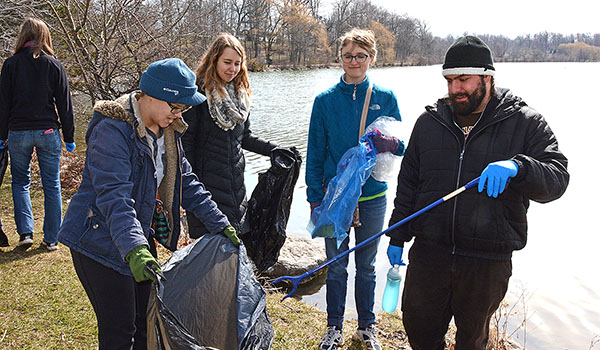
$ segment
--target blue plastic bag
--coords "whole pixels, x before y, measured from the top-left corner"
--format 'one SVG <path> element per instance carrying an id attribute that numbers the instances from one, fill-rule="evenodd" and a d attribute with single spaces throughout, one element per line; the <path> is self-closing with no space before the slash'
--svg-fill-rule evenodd
<path id="1" fill-rule="evenodd" d="M 372 142 L 372 136 L 380 132 L 375 130 L 364 135 L 359 141 L 359 145 L 351 148 L 346 151 L 338 163 L 336 175 L 329 183 L 324 197 L 319 207 L 315 208 L 307 227 L 313 238 L 317 237 L 336 238 L 338 248 L 348 235 L 354 212 L 361 194 L 361 190 L 371 173 L 376 163 L 376 150 Z"/>

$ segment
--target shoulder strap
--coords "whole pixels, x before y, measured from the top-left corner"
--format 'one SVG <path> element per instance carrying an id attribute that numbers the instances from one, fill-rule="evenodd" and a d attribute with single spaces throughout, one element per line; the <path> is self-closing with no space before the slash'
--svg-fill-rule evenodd
<path id="1" fill-rule="evenodd" d="M 362 112 L 359 130 L 359 134 L 358 137 L 359 139 L 364 135 L 366 123 L 366 118 L 368 113 L 368 109 L 372 92 L 373 86 L 371 82 L 370 82 L 367 90 L 363 107 Z"/>

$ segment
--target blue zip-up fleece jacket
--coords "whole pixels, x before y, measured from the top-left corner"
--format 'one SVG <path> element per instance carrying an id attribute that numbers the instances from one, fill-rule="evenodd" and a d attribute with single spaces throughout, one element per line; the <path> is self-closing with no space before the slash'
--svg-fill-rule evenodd
<path id="1" fill-rule="evenodd" d="M 369 78 L 358 84 L 347 84 L 341 76 L 340 82 L 317 96 L 314 101 L 309 128 L 306 168 L 307 200 L 312 203 L 321 202 L 324 196 L 324 192 L 329 182 L 336 174 L 337 165 L 343 154 L 350 148 L 358 145 L 358 136 L 361 116 L 366 94 L 369 84 Z M 373 89 L 366 121 L 366 127 L 379 117 L 386 116 L 401 120 L 396 97 L 392 91 L 373 84 Z M 370 176 L 362 189 L 362 197 L 369 197 L 382 193 L 387 190 L 387 183 L 377 181 Z M 404 152 L 404 143 L 400 141 L 396 155 L 402 156 Z"/>
<path id="2" fill-rule="evenodd" d="M 146 128 L 139 117 L 137 101 L 133 92 L 114 101 L 101 101 L 96 104 L 86 135 L 87 150 L 85 166 L 79 191 L 72 198 L 59 233 L 59 241 L 67 246 L 124 275 L 133 275 L 124 258 L 135 247 L 148 244 L 148 237 L 153 231 L 151 226 L 157 195 L 157 177 Z M 167 245 L 171 250 L 175 250 L 180 232 L 180 205 L 194 213 L 213 234 L 219 232 L 229 225 L 227 218 L 218 210 L 209 193 L 191 171 L 189 163 L 183 156 L 180 138 L 187 125 L 179 118 L 164 130 L 166 158 L 165 174 L 158 191 L 166 209 L 171 231 Z"/>

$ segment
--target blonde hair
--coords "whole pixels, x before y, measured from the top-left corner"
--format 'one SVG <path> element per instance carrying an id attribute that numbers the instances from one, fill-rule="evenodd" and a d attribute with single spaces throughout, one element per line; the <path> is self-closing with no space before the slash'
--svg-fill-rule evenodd
<path id="1" fill-rule="evenodd" d="M 22 23 L 15 47 L 15 54 L 22 49 L 25 44 L 30 41 L 34 41 L 32 47 L 33 53 L 33 57 L 38 58 L 43 51 L 46 55 L 54 56 L 54 54 L 50 32 L 46 24 L 40 19 L 29 17 Z"/>
<path id="2" fill-rule="evenodd" d="M 339 38 L 340 44 L 339 54 L 341 55 L 342 50 L 349 44 L 353 44 L 357 45 L 367 51 L 369 55 L 373 58 L 375 62 L 377 54 L 376 41 L 373 31 L 369 30 L 354 28 L 344 34 Z"/>
<path id="3" fill-rule="evenodd" d="M 251 92 L 246 64 L 246 56 L 244 48 L 238 39 L 229 33 L 220 33 L 213 42 L 208 50 L 204 55 L 196 71 L 197 83 L 204 92 L 212 95 L 213 90 L 217 90 L 221 97 L 225 96 L 225 82 L 218 76 L 217 69 L 217 64 L 218 60 L 226 48 L 231 48 L 237 52 L 241 58 L 241 63 L 240 70 L 236 76 L 232 81 L 236 92 L 241 88 L 245 89 L 250 97 Z"/>

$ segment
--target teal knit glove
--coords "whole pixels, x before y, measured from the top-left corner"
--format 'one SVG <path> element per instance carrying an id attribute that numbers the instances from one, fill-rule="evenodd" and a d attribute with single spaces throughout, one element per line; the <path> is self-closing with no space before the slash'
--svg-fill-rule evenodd
<path id="1" fill-rule="evenodd" d="M 125 259 L 128 263 L 136 281 L 141 282 L 147 280 L 151 280 L 156 283 L 156 277 L 152 274 L 146 270 L 146 266 L 150 263 L 150 266 L 155 272 L 160 273 L 161 271 L 161 267 L 158 261 L 153 257 L 145 244 L 137 247 L 133 249 L 126 255 Z"/>

